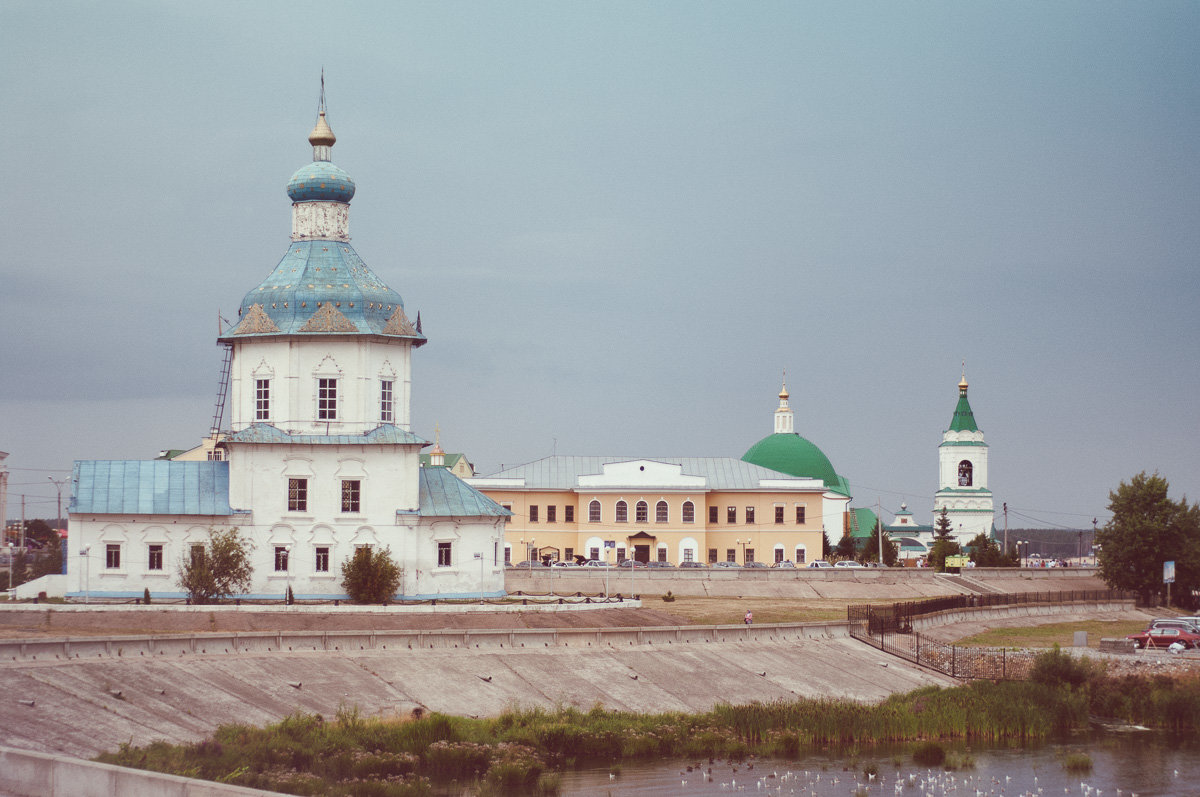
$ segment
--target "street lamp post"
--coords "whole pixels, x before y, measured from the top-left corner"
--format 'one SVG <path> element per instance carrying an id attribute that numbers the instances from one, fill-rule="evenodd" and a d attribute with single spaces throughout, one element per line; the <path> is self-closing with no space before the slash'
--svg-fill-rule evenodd
<path id="1" fill-rule="evenodd" d="M 88 571 L 89 565 L 89 556 L 90 546 L 83 546 L 79 552 L 79 556 L 82 557 L 84 566 L 84 580 L 85 604 L 90 603 L 89 580 L 89 575 Z"/>
<path id="2" fill-rule="evenodd" d="M 743 542 L 739 539 L 735 539 L 735 544 L 742 546 L 742 562 L 744 567 L 747 563 L 746 562 L 746 546 L 751 543 L 751 539 L 749 538 Z"/>
<path id="3" fill-rule="evenodd" d="M 291 545 L 283 545 L 282 549 L 284 553 L 285 561 L 285 606 L 293 605 L 289 598 L 291 595 L 290 583 L 291 563 L 290 557 Z"/>
<path id="4" fill-rule="evenodd" d="M 13 547 L 11 543 L 7 543 L 6 546 L 8 561 L 8 589 L 11 599 L 12 583 L 13 553 Z"/>

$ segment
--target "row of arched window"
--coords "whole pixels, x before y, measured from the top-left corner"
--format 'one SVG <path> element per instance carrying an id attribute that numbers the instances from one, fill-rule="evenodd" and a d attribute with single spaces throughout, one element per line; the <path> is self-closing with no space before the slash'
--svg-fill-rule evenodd
<path id="1" fill-rule="evenodd" d="M 649 523 L 649 504 L 645 501 L 637 501 L 634 507 L 634 523 Z M 660 500 L 655 505 L 655 523 L 669 523 L 669 512 L 668 503 L 664 500 Z M 615 506 L 615 523 L 629 522 L 629 507 L 627 501 L 619 500 Z M 597 500 L 592 500 L 589 505 L 588 522 L 597 523 L 602 521 L 601 503 Z M 682 522 L 691 523 L 695 521 L 695 510 L 694 503 L 690 501 L 685 501 L 682 506 Z"/>

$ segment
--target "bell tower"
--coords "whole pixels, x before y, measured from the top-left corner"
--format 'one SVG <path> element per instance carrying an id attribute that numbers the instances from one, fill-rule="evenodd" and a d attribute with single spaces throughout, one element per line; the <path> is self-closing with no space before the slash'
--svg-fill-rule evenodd
<path id="1" fill-rule="evenodd" d="M 943 440 L 939 447 L 939 487 L 935 497 L 934 508 L 935 518 L 945 508 L 956 540 L 964 545 L 980 533 L 990 534 L 993 526 L 994 510 L 992 494 L 988 486 L 988 447 L 982 430 L 977 426 L 968 398 L 968 388 L 964 363 L 963 375 L 958 385 L 959 397 L 950 426 L 943 434 Z"/>

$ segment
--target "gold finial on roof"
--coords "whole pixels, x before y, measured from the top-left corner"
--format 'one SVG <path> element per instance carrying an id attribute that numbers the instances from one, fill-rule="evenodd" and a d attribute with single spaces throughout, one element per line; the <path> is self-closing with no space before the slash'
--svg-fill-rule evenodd
<path id="1" fill-rule="evenodd" d="M 778 398 L 785 400 L 789 398 L 789 394 L 786 385 L 786 367 L 783 371 L 782 384 L 782 388 Z"/>
<path id="2" fill-rule="evenodd" d="M 965 375 L 965 360 L 963 360 L 962 365 L 962 375 L 961 380 L 958 386 L 961 391 L 965 392 L 968 388 L 968 384 Z"/>
<path id="3" fill-rule="evenodd" d="M 326 105 L 324 81 L 324 71 L 322 66 L 321 77 L 321 89 L 318 108 L 318 120 L 308 139 L 311 145 L 315 147 L 321 146 L 332 147 L 337 140 L 326 120 Z"/>

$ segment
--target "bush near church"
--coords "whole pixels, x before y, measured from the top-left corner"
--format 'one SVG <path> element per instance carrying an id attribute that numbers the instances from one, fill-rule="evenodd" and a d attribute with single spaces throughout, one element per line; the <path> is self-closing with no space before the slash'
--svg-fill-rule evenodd
<path id="1" fill-rule="evenodd" d="M 367 546 L 356 549 L 354 556 L 342 562 L 342 587 L 355 603 L 381 603 L 393 597 L 399 588 L 401 576 L 401 570 L 391 557 L 389 548 L 373 550 Z"/>
<path id="2" fill-rule="evenodd" d="M 236 526 L 226 529 L 209 528 L 209 541 L 202 546 L 196 546 L 186 552 L 179 563 L 179 583 L 191 602 L 197 604 L 209 604 L 221 599 L 247 593 L 251 584 L 253 569 L 249 557 L 254 543 L 243 538 Z"/>

